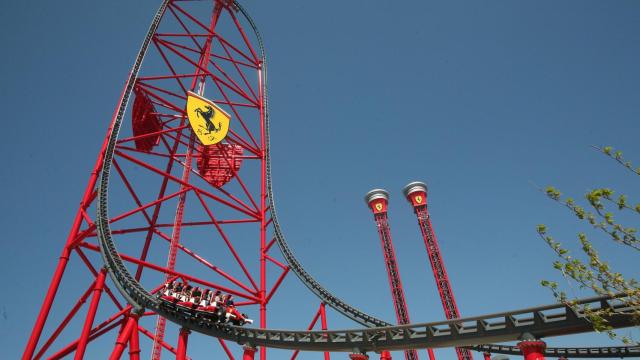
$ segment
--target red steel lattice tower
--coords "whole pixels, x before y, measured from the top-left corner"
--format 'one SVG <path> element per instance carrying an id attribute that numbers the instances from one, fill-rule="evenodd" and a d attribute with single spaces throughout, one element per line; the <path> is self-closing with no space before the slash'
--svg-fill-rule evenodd
<path id="1" fill-rule="evenodd" d="M 387 191 L 382 189 L 373 189 L 365 195 L 365 200 L 367 204 L 371 209 L 373 213 L 382 247 L 395 311 L 398 324 L 409 324 L 410 320 L 406 302 L 392 240 L 387 214 L 388 202 L 389 196 Z M 405 350 L 405 358 L 408 360 L 418 360 L 417 350 Z M 434 358 L 431 348 L 429 352 L 430 359 Z"/>
<path id="2" fill-rule="evenodd" d="M 426 247 L 440 297 L 447 319 L 452 319 L 459 318 L 460 314 L 456 303 L 452 289 L 432 226 L 427 207 L 427 185 L 421 182 L 412 182 L 405 186 L 403 190 L 404 194 L 413 207 L 418 220 L 419 227 Z M 456 348 L 457 355 L 459 360 L 473 360 L 471 352 L 466 349 Z"/>
<path id="3" fill-rule="evenodd" d="M 172 335 L 174 341 L 165 340 L 165 323 L 151 312 L 137 313 L 119 296 L 102 268 L 95 223 L 97 187 L 111 129 L 122 120 L 112 164 L 113 181 L 109 183 L 111 224 L 120 255 L 137 281 L 150 291 L 158 291 L 166 280 L 176 280 L 234 295 L 237 303 L 264 329 L 267 325 L 267 306 L 290 270 L 288 266 L 277 260 L 270 234 L 272 230 L 271 211 L 267 193 L 268 124 L 266 120 L 265 71 L 260 42 L 245 12 L 228 0 L 206 1 L 164 0 L 156 15 L 111 118 L 90 117 L 109 126 L 104 140 L 23 355 L 23 359 L 100 358 L 120 358 L 127 348 L 131 359 L 168 355 L 186 358 L 187 345 L 205 347 L 231 359 L 243 351 L 239 346 L 188 332 L 167 323 L 167 336 Z M 186 117 L 186 101 L 189 90 L 211 100 L 231 115 L 228 135 L 218 144 L 202 145 L 195 137 Z M 112 342 L 111 355 L 104 353 L 104 347 L 91 347 L 96 339 Z M 266 348 L 258 350 L 261 359 L 266 359 Z M 326 325 L 323 306 L 322 321 Z"/>

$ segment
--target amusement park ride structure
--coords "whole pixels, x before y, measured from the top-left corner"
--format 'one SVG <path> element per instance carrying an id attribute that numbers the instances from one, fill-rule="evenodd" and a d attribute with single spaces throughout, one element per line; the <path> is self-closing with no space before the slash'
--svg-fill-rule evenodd
<path id="1" fill-rule="evenodd" d="M 388 203 L 389 195 L 387 191 L 382 189 L 373 189 L 365 195 L 365 201 L 371 209 L 373 213 L 381 243 L 391 291 L 398 324 L 402 325 L 411 323 L 406 302 L 396 258 L 395 251 L 392 241 L 390 228 L 387 215 Z M 404 357 L 408 360 L 414 360 L 418 359 L 417 351 L 413 350 L 407 350 Z M 433 351 L 429 349 L 429 356 L 431 360 L 435 358 Z"/>
<path id="2" fill-rule="evenodd" d="M 23 359 L 60 359 L 74 354 L 74 359 L 107 357 L 101 351 L 88 356 L 91 342 L 116 332 L 109 359 L 119 359 L 127 348 L 131 359 L 141 359 L 141 338 L 149 338 L 149 357 L 159 359 L 163 353 L 186 360 L 188 340 L 215 341 L 230 360 L 242 345 L 243 359 L 267 359 L 267 348 L 291 349 L 295 359 L 298 351 L 349 352 L 352 359 L 366 359 L 365 352 L 379 352 L 382 359 L 391 359 L 388 351 L 443 347 L 467 347 L 499 353 L 501 348 L 486 343 L 522 340 L 525 333 L 537 338 L 592 331 L 583 314 L 561 304 L 460 319 L 449 282 L 437 282 L 448 320 L 434 323 L 391 325 L 361 311 L 336 297 L 306 272 L 286 242 L 278 222 L 271 181 L 266 61 L 263 43 L 255 24 L 240 3 L 224 0 L 205 1 L 163 0 L 155 15 L 126 82 L 39 313 L 24 352 Z M 165 305 L 156 294 L 167 281 L 177 280 L 200 287 L 220 290 L 235 297 L 237 306 L 246 308 L 259 316 L 257 329 L 217 323 L 205 319 L 195 310 Z M 320 318 L 323 331 L 268 330 L 266 308 L 288 274 L 293 272 L 321 301 L 310 330 Z M 187 120 L 186 104 L 189 92 L 205 97 L 226 110 L 231 117 L 227 137 L 212 145 L 202 145 L 194 135 L 219 129 L 220 125 L 199 129 Z M 91 280 L 70 309 L 56 300 L 66 272 L 88 274 Z M 610 324 L 615 327 L 632 326 L 631 309 L 619 300 L 624 295 L 614 298 L 595 298 L 582 301 L 594 308 L 611 307 Z M 327 331 L 325 304 L 365 328 Z M 425 207 L 414 206 L 428 248 L 436 244 L 427 214 L 425 187 Z M 165 321 L 178 325 L 177 348 L 165 341 Z M 535 351 L 550 354 L 562 354 L 522 341 L 519 346 L 527 357 Z M 445 281 L 447 277 L 439 253 L 429 251 L 430 262 Z M 67 343 L 58 341 L 80 322 L 81 334 Z M 618 354 L 633 355 L 635 348 L 625 348 Z M 284 260 L 278 260 L 274 248 L 276 244 Z M 208 336 L 190 337 L 191 332 L 199 332 Z M 80 309 L 89 300 L 86 314 Z"/>

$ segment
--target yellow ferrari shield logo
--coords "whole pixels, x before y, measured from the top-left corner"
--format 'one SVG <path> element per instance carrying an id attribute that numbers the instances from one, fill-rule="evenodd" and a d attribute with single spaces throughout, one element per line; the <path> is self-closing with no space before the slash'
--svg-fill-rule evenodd
<path id="1" fill-rule="evenodd" d="M 415 198 L 416 203 L 421 204 L 423 200 L 422 196 L 421 195 L 417 195 Z"/>
<path id="2" fill-rule="evenodd" d="M 187 103 L 187 113 L 190 125 L 197 136 L 203 145 L 210 145 L 215 144 L 223 140 L 227 135 L 229 129 L 229 125 L 231 117 L 217 105 L 211 101 L 192 92 L 188 92 Z"/>
<path id="3" fill-rule="evenodd" d="M 381 211 L 383 209 L 383 205 L 381 203 L 377 203 L 376 205 L 375 203 L 375 207 L 377 211 Z"/>

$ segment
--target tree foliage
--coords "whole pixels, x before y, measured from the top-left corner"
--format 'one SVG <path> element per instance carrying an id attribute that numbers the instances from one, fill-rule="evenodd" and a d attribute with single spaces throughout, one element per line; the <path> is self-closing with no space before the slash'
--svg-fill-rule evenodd
<path id="1" fill-rule="evenodd" d="M 581 289 L 592 290 L 595 294 L 612 296 L 621 293 L 627 294 L 625 302 L 640 309 L 640 284 L 634 278 L 625 276 L 616 270 L 605 260 L 601 258 L 597 249 L 585 233 L 578 233 L 577 237 L 582 253 L 574 257 L 569 250 L 549 234 L 546 225 L 540 224 L 537 228 L 537 232 L 556 254 L 558 258 L 553 265 L 567 281 L 569 286 L 577 285 Z M 626 195 L 618 193 L 610 188 L 597 188 L 584 195 L 583 205 L 572 198 L 563 196 L 556 188 L 549 186 L 544 190 L 547 197 L 564 206 L 581 221 L 585 222 L 601 234 L 604 239 L 631 251 L 640 251 L 640 240 L 635 226 L 625 226 L 619 219 L 619 215 L 625 211 L 640 216 L 640 203 L 632 204 Z M 633 342 L 627 337 L 617 335 L 607 323 L 606 318 L 611 309 L 593 310 L 577 304 L 575 296 L 569 297 L 556 281 L 542 280 L 541 284 L 551 290 L 556 299 L 579 311 L 584 311 L 596 331 L 605 332 L 612 338 L 619 338 L 626 343 Z M 640 176 L 640 167 L 634 169 L 632 163 L 624 159 L 621 151 L 614 151 L 611 147 L 595 148 L 636 176 Z M 640 310 L 635 313 L 636 319 L 640 325 Z"/>

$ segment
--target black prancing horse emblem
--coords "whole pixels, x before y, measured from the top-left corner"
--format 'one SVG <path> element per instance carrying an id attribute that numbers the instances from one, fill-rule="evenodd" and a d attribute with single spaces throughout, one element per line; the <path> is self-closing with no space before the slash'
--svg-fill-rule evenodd
<path id="1" fill-rule="evenodd" d="M 214 117 L 215 113 L 212 107 L 208 105 L 204 107 L 208 110 L 204 111 L 200 108 L 195 109 L 195 112 L 198 117 L 202 117 L 205 121 L 206 125 L 206 136 L 212 132 L 216 133 L 220 131 L 222 127 L 222 123 L 218 121 L 218 125 L 217 129 L 211 120 Z"/>

